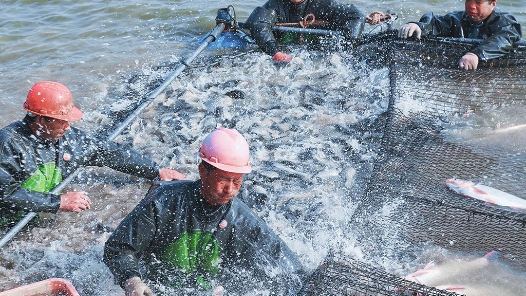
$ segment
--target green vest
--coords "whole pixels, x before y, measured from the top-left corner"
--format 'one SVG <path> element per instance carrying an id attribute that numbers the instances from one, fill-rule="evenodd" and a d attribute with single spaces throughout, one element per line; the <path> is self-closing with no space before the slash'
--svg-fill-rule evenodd
<path id="1" fill-rule="evenodd" d="M 300 42 L 300 34 L 302 38 L 302 42 L 305 43 L 315 44 L 319 42 L 319 40 L 318 36 L 311 34 L 303 34 L 292 32 L 287 32 L 281 37 L 280 42 L 286 44 L 299 44 Z"/>
<path id="2" fill-rule="evenodd" d="M 163 256 L 162 261 L 175 267 L 187 274 L 198 272 L 196 279 L 197 285 L 204 290 L 208 290 L 212 288 L 209 282 L 204 279 L 203 274 L 214 276 L 219 273 L 219 266 L 220 252 L 218 242 L 214 237 L 212 232 L 200 231 L 188 232 L 166 248 Z M 177 286 L 177 283 L 170 283 L 170 285 Z"/>
<path id="3" fill-rule="evenodd" d="M 55 162 L 50 162 L 38 166 L 38 167 L 34 174 L 22 183 L 21 187 L 30 191 L 48 193 L 56 187 L 62 180 L 62 170 L 59 168 L 57 168 Z M 19 212 L 11 214 L 3 214 L 0 220 L 0 227 L 16 223 L 22 219 L 27 213 L 23 211 L 19 211 Z"/>
<path id="4" fill-rule="evenodd" d="M 38 167 L 35 173 L 25 181 L 22 183 L 21 187 L 26 189 L 30 191 L 48 193 L 59 184 L 62 180 L 62 170 L 56 166 L 55 162 L 50 162 L 38 166 Z"/>

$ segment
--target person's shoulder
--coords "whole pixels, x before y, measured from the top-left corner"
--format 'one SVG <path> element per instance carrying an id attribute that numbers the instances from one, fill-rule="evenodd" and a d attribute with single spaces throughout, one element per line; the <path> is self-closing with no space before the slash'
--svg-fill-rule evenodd
<path id="1" fill-rule="evenodd" d="M 22 120 L 18 120 L 18 121 L 13 122 L 6 126 L 0 129 L 0 133 L 4 134 L 5 133 L 12 133 L 19 129 L 23 128 L 26 124 Z"/>
<path id="2" fill-rule="evenodd" d="M 426 23 L 431 21 L 432 20 L 442 20 L 455 19 L 459 21 L 461 21 L 465 16 L 465 12 L 463 11 L 455 11 L 445 14 L 435 14 L 434 12 L 430 11 L 422 15 L 419 21 L 420 22 Z"/>
<path id="3" fill-rule="evenodd" d="M 495 8 L 493 12 L 490 16 L 488 20 L 490 22 L 502 22 L 502 24 L 518 24 L 515 17 L 511 14 L 507 12 L 504 12 L 497 8 Z"/>
<path id="4" fill-rule="evenodd" d="M 198 192 L 199 188 L 199 181 L 185 180 L 175 180 L 173 181 L 160 182 L 155 189 L 152 194 L 152 198 L 163 199 L 169 198 L 171 199 L 179 197 L 184 194 L 189 193 Z"/>
<path id="5" fill-rule="evenodd" d="M 281 6 L 281 7 L 284 6 L 284 1 L 282 0 L 268 0 L 268 1 L 264 3 L 262 7 L 268 9 L 274 10 Z"/>
<path id="6" fill-rule="evenodd" d="M 159 189 L 164 191 L 169 190 L 186 190 L 191 187 L 195 187 L 196 186 L 198 181 L 188 180 L 176 180 L 172 181 L 166 181 L 159 184 Z"/>
<path id="7" fill-rule="evenodd" d="M 171 206 L 173 203 L 177 203 L 181 198 L 185 198 L 186 193 L 194 191 L 200 187 L 196 186 L 197 181 L 185 180 L 177 180 L 175 181 L 169 181 L 163 182 L 155 181 L 151 187 L 146 195 L 137 207 L 142 208 L 149 206 L 166 208 Z"/>
<path id="8" fill-rule="evenodd" d="M 174 210 L 177 209 L 184 208 L 193 203 L 193 201 L 200 193 L 199 181 L 185 180 L 176 180 L 172 181 L 167 181 L 163 182 L 156 188 L 151 197 L 151 202 L 155 203 L 157 207 Z"/>
<path id="9" fill-rule="evenodd" d="M 67 130 L 64 135 L 64 140 L 74 146 L 79 145 L 87 145 L 86 147 L 93 144 L 94 145 L 105 143 L 109 140 L 103 139 L 96 135 L 94 135 L 81 129 L 76 127 L 70 126 L 70 129 Z"/>
<path id="10" fill-rule="evenodd" d="M 236 217 L 241 218 L 252 223 L 259 224 L 261 224 L 263 221 L 256 212 L 247 205 L 247 204 L 237 197 L 230 202 L 232 202 L 231 209 L 230 209 Z"/>
<path id="11" fill-rule="evenodd" d="M 10 135 L 12 135 L 14 130 L 14 125 L 18 122 L 14 122 L 0 129 L 0 136 L 3 137 Z"/>
<path id="12" fill-rule="evenodd" d="M 456 19 L 461 19 L 467 16 L 465 12 L 466 11 L 452 11 L 454 12 L 447 13 L 446 16 L 453 17 L 458 18 Z"/>
<path id="13" fill-rule="evenodd" d="M 338 0 L 319 0 L 314 3 L 318 3 L 322 5 L 349 5 Z"/>
<path id="14" fill-rule="evenodd" d="M 81 129 L 76 127 L 70 126 L 70 129 L 66 131 L 66 133 L 64 134 L 69 135 L 75 137 L 95 137 Z"/>
<path id="15" fill-rule="evenodd" d="M 25 129 L 27 129 L 26 123 L 22 121 L 16 121 L 0 129 L 0 145 L 4 145 L 6 143 L 11 141 L 16 138 L 17 133 L 19 135 L 24 134 Z"/>

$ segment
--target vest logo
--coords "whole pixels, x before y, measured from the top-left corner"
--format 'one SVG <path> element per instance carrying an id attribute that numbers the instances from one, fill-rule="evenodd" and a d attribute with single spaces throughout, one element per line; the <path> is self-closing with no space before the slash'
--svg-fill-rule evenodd
<path id="1" fill-rule="evenodd" d="M 63 157 L 64 161 L 70 161 L 71 159 L 71 154 L 67 153 L 64 153 Z"/>
<path id="2" fill-rule="evenodd" d="M 228 223 L 227 221 L 223 219 L 219 224 L 219 228 L 222 228 L 223 229 L 227 227 Z"/>

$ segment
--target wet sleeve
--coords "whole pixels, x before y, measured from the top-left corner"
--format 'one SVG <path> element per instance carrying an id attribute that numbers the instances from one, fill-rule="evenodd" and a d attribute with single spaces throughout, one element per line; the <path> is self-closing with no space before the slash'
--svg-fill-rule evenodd
<path id="1" fill-rule="evenodd" d="M 456 28 L 461 30 L 461 26 L 457 19 L 451 14 L 443 15 L 436 15 L 431 12 L 428 12 L 422 16 L 419 22 L 415 22 L 422 30 L 422 36 L 430 35 L 448 37 L 458 37 L 456 36 L 452 36 L 453 29 Z"/>
<path id="2" fill-rule="evenodd" d="M 84 147 L 95 146 L 95 148 L 91 149 L 86 148 L 85 151 L 91 151 L 91 155 L 85 158 L 90 160 L 83 164 L 85 165 L 106 166 L 118 171 L 149 179 L 155 179 L 158 175 L 160 170 L 160 166 L 152 160 L 144 156 L 134 149 L 130 147 L 111 141 L 98 139 L 85 134 L 82 142 Z"/>
<path id="3" fill-rule="evenodd" d="M 277 22 L 277 13 L 273 8 L 257 7 L 251 14 L 247 20 L 246 26 L 250 31 L 251 36 L 255 41 L 262 51 L 272 56 L 279 51 L 278 46 L 277 48 L 275 37 L 273 33 L 272 28 Z"/>
<path id="4" fill-rule="evenodd" d="M 135 276 L 142 277 L 139 268 L 139 261 L 140 257 L 145 251 L 153 240 L 156 232 L 156 225 L 155 208 L 153 202 L 147 203 L 143 201 L 125 218 L 109 238 L 105 244 L 103 260 L 115 277 L 118 284 L 124 288 L 125 282 L 130 278 Z"/>
<path id="5" fill-rule="evenodd" d="M 23 152 L 18 149 L 16 144 L 8 141 L 2 141 L 0 144 L 0 194 L 2 209 L 9 211 L 20 211 L 47 212 L 54 213 L 58 211 L 60 204 L 60 196 L 55 194 L 30 191 L 21 187 L 23 181 L 23 169 L 20 160 L 23 159 Z"/>
<path id="6" fill-rule="evenodd" d="M 504 14 L 499 16 L 499 20 L 494 23 L 490 26 L 492 34 L 473 50 L 471 52 L 475 53 L 481 60 L 487 60 L 501 57 L 509 53 L 513 48 L 515 43 L 521 39 L 522 33 L 521 25 L 517 22 L 513 16 L 509 14 Z"/>
<path id="7" fill-rule="evenodd" d="M 272 277 L 273 289 L 281 291 L 286 290 L 288 294 L 294 295 L 301 287 L 301 281 L 305 272 L 303 267 L 296 256 L 279 236 L 272 231 L 269 226 L 242 202 L 237 201 L 238 212 L 237 216 L 242 217 L 236 225 L 232 247 L 239 256 L 237 259 L 242 266 L 246 266 L 254 270 L 256 274 L 264 275 L 265 280 Z"/>

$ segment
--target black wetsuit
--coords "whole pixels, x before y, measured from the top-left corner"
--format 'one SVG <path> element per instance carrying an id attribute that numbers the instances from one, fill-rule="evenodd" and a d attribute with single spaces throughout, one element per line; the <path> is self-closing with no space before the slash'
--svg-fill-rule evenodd
<path id="1" fill-rule="evenodd" d="M 262 6 L 264 7 L 257 7 L 247 19 L 246 26 L 250 29 L 251 35 L 261 49 L 266 53 L 272 56 L 279 51 L 276 42 L 276 38 L 272 31 L 272 27 L 277 23 L 285 23 L 298 22 L 305 18 L 307 14 L 314 14 L 316 20 L 327 21 L 327 24 L 312 26 L 308 28 L 313 28 L 331 30 L 337 30 L 343 33 L 347 38 L 355 38 L 361 35 L 365 21 L 365 15 L 352 4 L 343 4 L 333 0 L 306 0 L 299 4 L 294 4 L 287 0 L 270 0 Z"/>
<path id="2" fill-rule="evenodd" d="M 487 60 L 501 57 L 507 54 L 512 50 L 514 43 L 520 40 L 522 35 L 521 25 L 515 19 L 511 14 L 498 11 L 496 8 L 487 19 L 479 22 L 472 22 L 464 11 L 453 12 L 445 15 L 435 15 L 431 12 L 424 14 L 421 18 L 419 22 L 415 22 L 422 30 L 422 35 L 432 35 L 444 37 L 466 38 L 485 39 L 482 43 L 470 51 L 476 54 L 480 60 Z"/>
<path id="3" fill-rule="evenodd" d="M 60 205 L 60 196 L 49 193 L 60 181 L 82 166 L 106 166 L 119 171 L 150 179 L 157 178 L 160 168 L 155 162 L 143 156 L 135 150 L 113 142 L 101 141 L 76 128 L 72 127 L 57 141 L 53 142 L 41 138 L 33 134 L 26 119 L 15 122 L 5 127 L 0 130 L 0 210 L 1 214 L 22 211 L 45 212 L 56 212 Z"/>
<path id="4" fill-rule="evenodd" d="M 269 289 L 282 295 L 296 292 L 300 287 L 298 275 L 303 269 L 293 252 L 286 245 L 267 225 L 237 197 L 224 205 L 212 206 L 205 201 L 200 192 L 201 180 L 167 182 L 150 192 L 140 204 L 125 218 L 106 243 L 104 251 L 104 261 L 122 287 L 130 277 L 138 276 L 147 282 L 154 290 L 159 284 L 173 288 L 198 287 L 206 290 L 212 287 L 207 285 L 213 280 L 235 294 L 259 286 L 264 289 Z M 166 291 L 160 294 L 172 295 Z M 145 266 L 145 272 L 140 270 Z"/>

